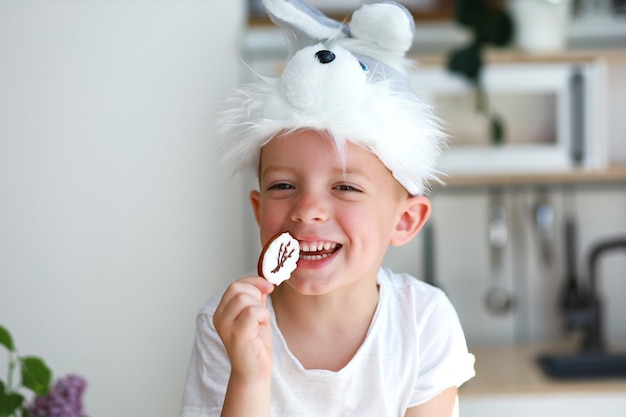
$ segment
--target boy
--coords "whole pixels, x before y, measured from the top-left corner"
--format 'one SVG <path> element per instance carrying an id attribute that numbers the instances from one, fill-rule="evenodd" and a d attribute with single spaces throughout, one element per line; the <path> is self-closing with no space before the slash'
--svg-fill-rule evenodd
<path id="1" fill-rule="evenodd" d="M 411 277 L 380 268 L 388 245 L 402 245 L 413 239 L 428 218 L 431 206 L 424 194 L 427 181 L 435 178 L 433 163 L 440 150 L 442 135 L 432 115 L 405 85 L 402 77 L 385 61 L 379 47 L 362 49 L 369 37 L 365 29 L 382 15 L 395 16 L 385 26 L 412 25 L 404 9 L 396 4 L 387 2 L 365 6 L 352 16 L 350 37 L 342 38 L 337 30 L 332 41 L 308 44 L 293 54 L 279 81 L 268 79 L 242 90 L 222 122 L 229 154 L 239 165 L 257 168 L 260 187 L 249 194 L 263 245 L 275 234 L 288 231 L 300 242 L 299 264 L 289 280 L 277 287 L 255 275 L 239 278 L 200 311 L 181 417 L 215 416 L 452 416 L 457 414 L 457 387 L 473 376 L 473 364 L 456 313 L 443 292 Z M 265 0 L 271 18 L 283 26 L 313 16 L 323 29 L 331 24 L 298 1 Z M 311 36 L 310 28 L 292 27 L 300 41 Z"/>

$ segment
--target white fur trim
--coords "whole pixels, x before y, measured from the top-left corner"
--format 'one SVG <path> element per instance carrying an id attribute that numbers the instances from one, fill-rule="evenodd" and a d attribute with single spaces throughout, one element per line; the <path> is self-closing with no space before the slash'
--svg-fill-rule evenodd
<path id="1" fill-rule="evenodd" d="M 443 145 L 445 137 L 429 107 L 419 99 L 410 88 L 399 88 L 398 80 L 385 78 L 375 67 L 366 73 L 354 55 L 340 46 L 319 44 L 301 49 L 288 63 L 281 78 L 267 78 L 242 88 L 229 98 L 230 108 L 222 113 L 219 121 L 225 158 L 233 161 L 236 169 L 257 170 L 261 147 L 280 132 L 308 128 L 328 132 L 341 150 L 347 140 L 372 151 L 392 173 L 397 180 L 413 195 L 423 194 L 429 182 L 438 178 L 434 167 Z M 318 50 L 332 50 L 336 57 L 334 61 L 323 65 L 314 57 Z"/>

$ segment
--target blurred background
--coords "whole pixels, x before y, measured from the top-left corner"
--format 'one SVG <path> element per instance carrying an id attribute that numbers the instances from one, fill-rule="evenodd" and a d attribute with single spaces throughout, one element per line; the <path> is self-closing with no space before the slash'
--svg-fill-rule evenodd
<path id="1" fill-rule="evenodd" d="M 260 74 L 277 75 L 287 53 L 282 35 L 264 16 L 257 0 L 118 0 L 1 0 L 0 5 L 0 323 L 10 330 L 21 353 L 43 357 L 57 376 L 76 372 L 87 379 L 86 409 L 89 416 L 177 416 L 193 338 L 196 311 L 222 286 L 255 266 L 259 248 L 257 232 L 246 197 L 254 179 L 234 175 L 219 163 L 215 142 L 214 119 L 228 90 Z M 478 376 L 460 390 L 463 416 L 546 416 L 554 414 L 618 416 L 626 409 L 626 376 L 556 377 L 545 374 L 536 361 L 544 352 L 580 356 L 587 339 L 601 328 L 602 359 L 626 353 L 626 249 L 619 244 L 626 238 L 626 119 L 626 11 L 621 0 L 512 0 L 491 2 L 510 17 L 513 29 L 507 43 L 483 45 L 480 83 L 447 69 L 453 53 L 472 43 L 473 29 L 459 21 L 458 3 L 451 0 L 402 1 L 416 17 L 415 43 L 409 54 L 419 63 L 410 78 L 415 88 L 441 115 L 450 134 L 450 149 L 442 161 L 445 185 L 432 184 L 433 218 L 414 242 L 389 252 L 384 264 L 442 287 L 453 301 L 477 359 Z M 361 1 L 310 1 L 338 21 L 348 17 Z M 488 98 L 488 111 L 476 111 L 477 86 Z M 0 376 L 7 373 L 3 350 L 0 354 Z M 502 134 L 493 135 L 494 119 Z"/>

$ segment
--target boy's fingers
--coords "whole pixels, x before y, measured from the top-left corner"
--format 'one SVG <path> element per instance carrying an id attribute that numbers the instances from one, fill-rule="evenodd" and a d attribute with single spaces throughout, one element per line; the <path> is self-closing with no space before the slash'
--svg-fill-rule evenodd
<path id="1" fill-rule="evenodd" d="M 241 312 L 234 320 L 234 327 L 246 332 L 253 332 L 258 326 L 267 325 L 269 322 L 269 312 L 266 308 L 258 306 L 249 306 L 244 309 Z"/>
<path id="2" fill-rule="evenodd" d="M 224 323 L 233 322 L 238 319 L 242 312 L 249 306 L 258 306 L 265 309 L 265 303 L 267 294 L 271 293 L 274 287 L 271 283 L 260 277 L 244 277 L 232 283 L 225 292 L 215 312 L 214 321 L 218 327 L 220 323 Z"/>
<path id="3" fill-rule="evenodd" d="M 257 299 L 259 303 L 265 303 L 265 296 L 273 291 L 273 285 L 268 282 L 264 279 L 259 277 L 244 277 L 230 284 L 223 296 L 220 304 L 226 305 L 231 302 L 232 299 L 241 295 L 246 294 Z"/>
<path id="4" fill-rule="evenodd" d="M 261 277 L 257 276 L 249 276 L 238 279 L 235 283 L 247 283 L 252 285 L 264 294 L 268 294 L 272 292 L 275 286 L 265 279 Z"/>

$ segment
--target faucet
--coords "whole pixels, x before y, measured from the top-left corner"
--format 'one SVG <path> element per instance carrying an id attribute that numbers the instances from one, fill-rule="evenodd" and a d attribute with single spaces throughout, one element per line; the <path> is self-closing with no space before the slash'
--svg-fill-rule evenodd
<path id="1" fill-rule="evenodd" d="M 564 322 L 567 330 L 575 329 L 582 331 L 582 343 L 577 353 L 550 353 L 538 355 L 537 361 L 542 370 L 549 376 L 560 378 L 600 378 L 618 377 L 623 378 L 626 374 L 626 354 L 620 353 L 612 353 L 606 349 L 602 315 L 602 305 L 597 286 L 597 267 L 602 255 L 619 248 L 626 249 L 626 235 L 623 236 L 598 242 L 592 246 L 587 259 L 588 273 L 587 285 L 583 287 L 578 287 L 578 281 L 575 276 L 568 276 L 561 299 L 561 308 L 564 314 Z M 565 241 L 568 247 L 574 246 L 569 239 Z M 572 252 L 568 250 L 566 255 Z"/>
<path id="2" fill-rule="evenodd" d="M 603 352 L 606 347 L 602 316 L 602 304 L 601 299 L 598 293 L 597 276 L 597 268 L 600 258 L 608 252 L 618 249 L 622 249 L 626 250 L 626 237 L 619 237 L 611 239 L 605 240 L 595 244 L 590 250 L 587 264 L 589 268 L 588 288 L 580 292 L 574 301 L 563 306 L 566 328 L 581 328 L 583 335 L 581 349 L 582 353 Z"/>
<path id="3" fill-rule="evenodd" d="M 626 250 L 626 237 L 619 237 L 596 243 L 591 249 L 588 256 L 588 288 L 584 291 L 578 294 L 577 301 L 563 306 L 565 323 L 567 328 L 580 328 L 583 333 L 582 344 L 581 349 L 583 353 L 602 352 L 605 350 L 606 346 L 603 323 L 603 312 L 601 298 L 598 293 L 597 284 L 597 266 L 600 258 L 608 252 L 618 249 L 622 249 Z"/>

